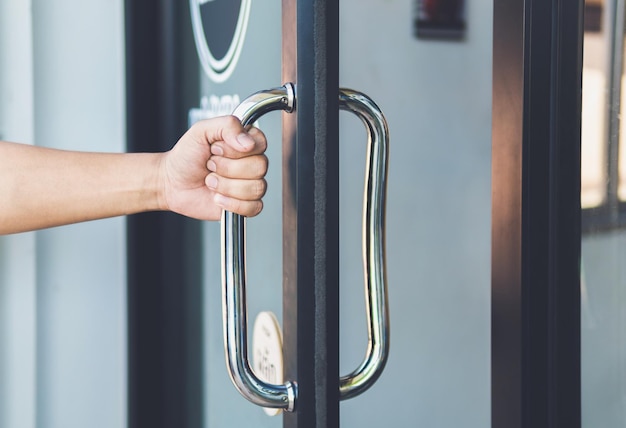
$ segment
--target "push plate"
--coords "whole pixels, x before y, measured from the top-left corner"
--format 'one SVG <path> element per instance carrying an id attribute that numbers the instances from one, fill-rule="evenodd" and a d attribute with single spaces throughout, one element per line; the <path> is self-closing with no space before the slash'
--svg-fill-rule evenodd
<path id="1" fill-rule="evenodd" d="M 254 372 L 259 379 L 272 384 L 283 384 L 283 364 L 282 333 L 280 325 L 276 317 L 272 312 L 267 311 L 258 313 L 254 324 L 252 344 L 253 348 L 253 368 Z M 277 415 L 281 413 L 282 409 L 264 408 L 265 413 L 271 416 Z"/>

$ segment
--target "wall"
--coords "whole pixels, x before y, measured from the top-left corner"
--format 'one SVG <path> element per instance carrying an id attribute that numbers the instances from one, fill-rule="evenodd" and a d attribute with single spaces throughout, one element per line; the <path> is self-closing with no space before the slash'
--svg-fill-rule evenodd
<path id="1" fill-rule="evenodd" d="M 34 268 L 35 234 L 23 234 L 18 236 L 0 237 L 0 380 L 0 426 L 29 428 L 35 426 L 36 360 L 35 356 L 36 342 L 36 285 Z M 33 143 L 33 87 L 32 28 L 30 16 L 30 1 L 0 3 L 0 138 Z"/>
<path id="2" fill-rule="evenodd" d="M 21 428 L 42 427 L 123 427 L 126 422 L 125 251 L 124 219 L 114 219 L 0 238 L 0 380 L 0 426 Z M 35 0 L 0 4 L 0 132 L 5 139 L 55 148 L 97 151 L 123 151 L 125 147 L 124 108 L 123 2 L 84 2 L 73 0 L 49 2 Z"/>

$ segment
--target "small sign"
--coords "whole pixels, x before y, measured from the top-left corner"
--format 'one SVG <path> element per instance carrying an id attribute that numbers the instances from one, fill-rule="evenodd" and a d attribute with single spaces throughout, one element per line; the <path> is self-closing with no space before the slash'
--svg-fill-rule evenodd
<path id="1" fill-rule="evenodd" d="M 414 11 L 414 29 L 415 35 L 419 38 L 442 39 L 460 39 L 464 38 L 466 29 L 465 8 L 465 0 L 415 0 Z"/>
<path id="2" fill-rule="evenodd" d="M 276 317 L 272 312 L 267 311 L 265 312 L 260 312 L 256 318 L 253 330 L 253 371 L 258 378 L 266 382 L 273 384 L 283 384 L 283 358 L 282 333 L 280 325 Z M 281 413 L 282 409 L 264 408 L 265 413 L 270 416 L 274 416 Z"/>

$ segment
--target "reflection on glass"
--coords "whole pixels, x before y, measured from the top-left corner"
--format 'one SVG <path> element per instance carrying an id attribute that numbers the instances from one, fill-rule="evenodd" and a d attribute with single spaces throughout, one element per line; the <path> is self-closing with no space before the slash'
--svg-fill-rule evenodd
<path id="1" fill-rule="evenodd" d="M 581 271 L 581 337 L 582 427 L 622 428 L 626 426 L 626 262 L 626 224 L 623 220 L 626 200 L 626 150 L 621 150 L 626 133 L 626 120 L 622 121 L 625 95 L 624 64 L 624 0 L 587 0 L 585 4 L 585 18 L 582 121 L 582 158 L 581 203 L 583 210 L 583 229 Z"/>
<path id="2" fill-rule="evenodd" d="M 605 138 L 605 111 L 603 107 L 606 103 L 605 96 L 606 79 L 603 70 L 587 64 L 588 55 L 586 55 L 583 77 L 583 92 L 582 115 L 583 119 L 581 129 L 581 155 L 582 159 L 581 172 L 581 203 L 583 208 L 589 208 L 598 206 L 604 201 L 605 189 L 605 173 L 603 160 L 605 153 L 603 142 Z M 594 38 L 591 42 L 599 42 L 600 38 Z M 601 55 L 593 55 L 597 57 Z"/>
<path id="3" fill-rule="evenodd" d="M 607 95 L 606 87 L 610 79 L 608 47 L 606 27 L 601 25 L 602 0 L 586 0 L 586 28 L 584 41 L 583 68 L 582 116 L 581 139 L 582 160 L 581 171 L 581 203 L 583 208 L 589 208 L 599 206 L 605 199 L 606 176 L 604 159 L 605 155 L 605 143 L 608 129 L 606 113 Z"/>
<path id="4" fill-rule="evenodd" d="M 619 152 L 618 157 L 619 179 L 618 196 L 620 201 L 626 201 L 626 150 L 620 148 L 626 147 L 626 120 L 621 120 L 622 118 L 626 118 L 626 103 L 620 103 L 619 126 Z M 620 100 L 626 100 L 626 74 L 622 71 L 621 84 L 621 89 Z M 622 70 L 624 70 L 626 69 L 623 65 Z M 623 58 L 626 58 L 625 54 Z"/>

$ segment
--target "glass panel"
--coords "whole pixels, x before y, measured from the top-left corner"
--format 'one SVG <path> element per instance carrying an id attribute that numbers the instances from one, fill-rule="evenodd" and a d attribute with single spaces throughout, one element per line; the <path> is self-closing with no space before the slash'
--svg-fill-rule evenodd
<path id="1" fill-rule="evenodd" d="M 197 20 L 194 30 L 203 66 L 201 92 L 198 96 L 198 108 L 190 112 L 190 121 L 220 115 L 230 114 L 240 101 L 255 92 L 281 85 L 281 0 L 258 2 L 244 1 L 238 2 L 214 1 L 191 1 Z M 262 409 L 243 398 L 236 390 L 227 373 L 224 353 L 221 297 L 220 226 L 218 222 L 204 224 L 205 281 L 204 292 L 205 323 L 204 327 L 205 395 L 205 428 L 231 427 L 282 427 L 282 416 L 267 416 Z M 275 112 L 263 116 L 257 124 L 267 136 L 270 168 L 267 176 L 268 190 L 264 200 L 264 209 L 260 216 L 247 220 L 248 314 L 248 334 L 251 339 L 254 320 L 261 311 L 272 311 L 281 322 L 282 306 L 282 188 L 281 148 L 282 142 L 281 113 Z M 237 40 L 241 41 L 241 51 L 237 52 Z M 249 352 L 251 359 L 254 353 L 250 343 Z M 249 14 L 244 13 L 249 6 Z"/>
<path id="2" fill-rule="evenodd" d="M 623 261 L 626 255 L 626 233 L 620 220 L 623 210 L 618 201 L 626 196 L 626 162 L 622 142 L 625 135 L 623 116 L 624 100 L 623 54 L 624 0 L 596 1 L 587 0 L 585 11 L 586 30 L 584 37 L 583 104 L 583 150 L 582 154 L 583 180 L 582 207 L 598 206 L 596 211 L 583 210 L 585 232 L 582 239 L 581 282 L 581 335 L 582 427 L 622 428 L 626 425 L 626 267 Z M 598 159 L 602 163 L 603 177 L 601 186 L 597 186 L 595 204 L 589 204 L 584 192 L 590 190 L 585 181 L 591 171 L 598 172 Z M 615 151 L 614 143 L 619 141 L 620 149 Z M 620 177 L 617 190 L 612 190 L 618 181 L 617 173 Z M 591 137 L 590 128 L 597 129 Z M 614 132 L 604 131 L 614 128 Z"/>
<path id="3" fill-rule="evenodd" d="M 492 2 L 465 1 L 466 33 L 460 40 L 443 33 L 415 37 L 407 17 L 419 11 L 418 2 L 392 2 L 345 0 L 340 5 L 340 85 L 367 93 L 385 113 L 391 130 L 387 216 L 387 262 L 391 325 L 391 348 L 388 363 L 378 382 L 362 395 L 341 404 L 342 427 L 407 426 L 489 428 L 492 401 L 490 395 L 491 132 Z M 340 115 L 341 204 L 340 208 L 341 286 L 341 374 L 354 370 L 363 358 L 366 346 L 360 228 L 366 136 L 361 123 L 347 112 Z M 427 2 L 435 8 L 454 2 Z"/>
<path id="4" fill-rule="evenodd" d="M 582 363 L 582 427 L 587 428 L 623 428 L 626 424 L 626 267 L 623 261 L 626 254 L 626 231 L 614 231 L 609 233 L 584 236 L 582 244 L 582 311 L 581 317 Z"/>
<path id="5" fill-rule="evenodd" d="M 392 134 L 387 215 L 388 280 L 391 305 L 391 356 L 380 380 L 366 393 L 342 404 L 342 427 L 409 426 L 488 428 L 490 424 L 490 204 L 492 2 L 468 2 L 463 13 L 468 23 L 465 38 L 452 40 L 445 38 L 416 39 L 410 24 L 396 25 L 414 12 L 411 4 L 399 2 L 366 2 L 353 0 L 341 2 L 341 85 L 368 93 L 386 113 Z M 361 211 L 366 141 L 362 124 L 347 113 L 341 113 L 341 372 L 345 375 L 359 365 L 367 347 L 361 259 Z M 219 284 L 219 229 L 207 224 L 205 246 L 207 265 L 205 296 L 206 320 L 206 382 L 205 427 L 281 426 L 281 418 L 271 418 L 239 396 L 226 375 L 223 352 Z M 248 222 L 248 244 L 250 325 L 260 310 L 273 310 L 280 320 L 281 266 L 280 149 L 271 143 L 280 141 L 279 115 L 268 115 L 260 121 L 269 141 L 270 175 L 264 213 Z M 236 94 L 240 99 L 254 91 L 280 83 L 280 1 L 274 1 L 259 7 L 253 2 L 245 43 L 237 68 L 225 84 L 204 77 L 202 93 L 207 102 Z"/>

